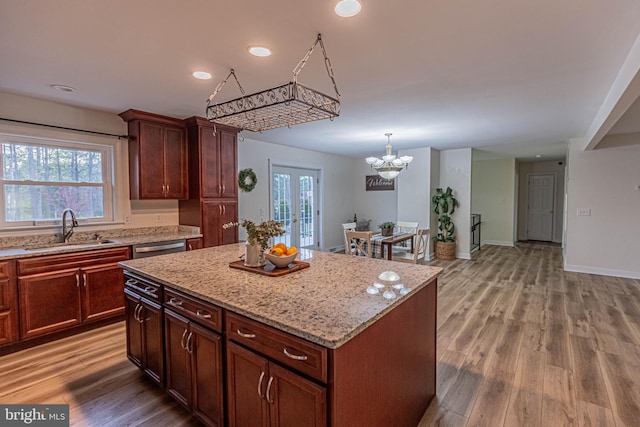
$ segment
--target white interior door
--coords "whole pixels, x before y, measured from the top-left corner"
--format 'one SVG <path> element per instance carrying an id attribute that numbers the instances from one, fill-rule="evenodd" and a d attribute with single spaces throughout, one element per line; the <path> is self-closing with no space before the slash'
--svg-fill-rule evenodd
<path id="1" fill-rule="evenodd" d="M 538 175 L 530 175 L 528 189 L 528 219 L 527 240 L 549 241 L 553 241 L 553 233 L 554 223 L 555 177 L 553 174 L 542 174 Z"/>
<path id="2" fill-rule="evenodd" d="M 286 231 L 285 235 L 274 238 L 274 243 L 282 242 L 289 246 L 295 246 L 299 248 L 319 249 L 319 207 L 318 200 L 319 174 L 317 170 L 277 166 L 273 166 L 272 171 L 272 219 L 283 223 Z"/>

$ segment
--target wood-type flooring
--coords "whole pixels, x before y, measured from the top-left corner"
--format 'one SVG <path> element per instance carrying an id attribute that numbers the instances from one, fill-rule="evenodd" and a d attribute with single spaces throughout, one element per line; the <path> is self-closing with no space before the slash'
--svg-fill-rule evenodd
<path id="1" fill-rule="evenodd" d="M 522 244 L 518 248 L 487 246 L 474 253 L 472 260 L 432 261 L 427 264 L 445 267 L 438 289 L 437 396 L 425 413 L 418 427 L 439 426 L 640 426 L 640 280 L 563 272 L 561 248 L 536 244 Z M 0 403 L 69 403 L 71 426 L 198 426 L 188 413 L 146 378 L 126 357 L 125 324 L 121 322 L 88 332 L 0 357 Z"/>

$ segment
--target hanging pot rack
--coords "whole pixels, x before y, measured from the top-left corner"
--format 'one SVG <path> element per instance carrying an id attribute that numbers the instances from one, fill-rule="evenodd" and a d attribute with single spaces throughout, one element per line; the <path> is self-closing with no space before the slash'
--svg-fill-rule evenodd
<path id="1" fill-rule="evenodd" d="M 246 96 L 233 68 L 225 79 L 219 83 L 206 102 L 206 110 L 207 118 L 212 122 L 257 132 L 314 121 L 326 119 L 332 120 L 340 114 L 340 95 L 336 84 L 332 67 L 328 57 L 320 34 L 318 34 L 316 40 L 306 54 L 294 69 L 292 79 L 289 83 Z M 324 58 L 325 67 L 335 90 L 335 97 L 329 96 L 302 84 L 298 82 L 298 76 L 306 64 L 317 45 L 320 45 Z M 210 104 L 232 75 L 235 80 L 242 96 L 232 100 L 214 104 Z"/>

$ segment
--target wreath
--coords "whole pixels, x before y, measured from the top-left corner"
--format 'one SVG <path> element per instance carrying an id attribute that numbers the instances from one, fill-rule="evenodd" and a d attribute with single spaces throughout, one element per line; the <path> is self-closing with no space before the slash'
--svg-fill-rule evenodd
<path id="1" fill-rule="evenodd" d="M 241 190 L 245 192 L 251 192 L 255 187 L 257 183 L 257 178 L 255 172 L 250 168 L 240 170 L 238 180 L 238 185 Z"/>

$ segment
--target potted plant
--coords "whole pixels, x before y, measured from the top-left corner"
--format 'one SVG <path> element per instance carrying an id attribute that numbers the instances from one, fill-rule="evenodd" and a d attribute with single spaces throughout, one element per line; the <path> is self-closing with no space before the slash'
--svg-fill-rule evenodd
<path id="1" fill-rule="evenodd" d="M 283 235 L 287 232 L 282 228 L 284 224 L 272 220 L 264 221 L 258 224 L 243 218 L 241 222 L 231 222 L 222 225 L 223 229 L 240 226 L 244 227 L 247 233 L 247 240 L 245 244 L 245 250 L 244 265 L 251 267 L 259 267 L 265 265 L 264 251 L 268 248 L 271 237 Z"/>
<path id="2" fill-rule="evenodd" d="M 393 230 L 396 224 L 394 222 L 390 221 L 386 221 L 382 223 L 377 226 L 381 229 L 381 234 L 384 236 L 389 236 L 393 235 Z"/>
<path id="3" fill-rule="evenodd" d="M 459 203 L 453 194 L 453 191 L 449 186 L 444 192 L 441 187 L 436 189 L 436 193 L 432 198 L 433 208 L 433 212 L 438 215 L 438 233 L 434 238 L 436 258 L 441 259 L 450 260 L 455 259 L 455 252 L 456 248 L 455 237 L 455 226 L 452 221 L 451 217 Z"/>

